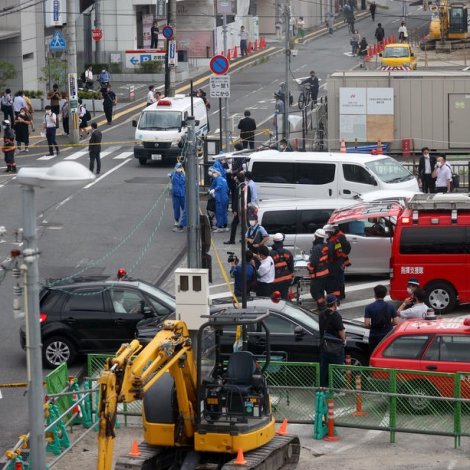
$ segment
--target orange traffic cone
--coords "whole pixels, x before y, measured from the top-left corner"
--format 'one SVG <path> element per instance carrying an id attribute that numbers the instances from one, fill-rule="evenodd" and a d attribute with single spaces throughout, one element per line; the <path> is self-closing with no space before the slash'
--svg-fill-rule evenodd
<path id="1" fill-rule="evenodd" d="M 373 54 L 374 56 L 377 55 L 377 44 L 374 44 L 373 49 Z"/>
<path id="2" fill-rule="evenodd" d="M 382 145 L 380 137 L 377 141 L 377 154 L 382 155 L 383 153 Z"/>
<path id="3" fill-rule="evenodd" d="M 242 449 L 238 449 L 237 457 L 236 458 L 234 462 L 234 465 L 246 465 L 247 463 L 247 462 L 244 457 Z"/>
<path id="4" fill-rule="evenodd" d="M 234 49 L 233 54 L 233 58 L 236 59 L 238 57 L 237 46 L 235 46 Z"/>
<path id="5" fill-rule="evenodd" d="M 264 38 L 261 38 L 260 41 L 260 48 L 263 49 L 266 47 L 266 43 Z"/>
<path id="6" fill-rule="evenodd" d="M 227 60 L 230 61 L 231 59 L 231 53 L 229 48 L 227 51 Z"/>
<path id="7" fill-rule="evenodd" d="M 247 49 L 248 53 L 251 53 L 253 48 L 252 45 L 251 40 L 249 43 L 248 41 Z"/>
<path id="8" fill-rule="evenodd" d="M 346 145 L 345 143 L 345 139 L 341 139 L 340 152 L 341 153 L 347 153 Z"/>
<path id="9" fill-rule="evenodd" d="M 137 440 L 134 439 L 132 442 L 131 449 L 129 453 L 128 452 L 128 456 L 133 457 L 137 457 L 141 456 L 141 452 L 139 450 L 138 444 Z"/>
<path id="10" fill-rule="evenodd" d="M 276 430 L 276 434 L 281 435 L 286 435 L 288 434 L 287 429 L 287 425 L 288 423 L 287 418 L 284 418 L 284 419 L 281 425 L 277 431 Z"/>
<path id="11" fill-rule="evenodd" d="M 254 51 L 257 51 L 258 49 L 258 42 L 257 38 L 254 42 Z"/>

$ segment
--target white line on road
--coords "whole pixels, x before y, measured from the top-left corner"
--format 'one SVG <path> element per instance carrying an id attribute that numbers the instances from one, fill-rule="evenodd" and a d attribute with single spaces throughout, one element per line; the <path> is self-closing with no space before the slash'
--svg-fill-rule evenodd
<path id="1" fill-rule="evenodd" d="M 101 152 L 100 157 L 101 159 L 104 158 L 110 154 L 120 149 L 122 147 L 120 146 L 110 146 L 112 147 L 108 147 L 105 151 Z"/>
<path id="2" fill-rule="evenodd" d="M 64 160 L 75 160 L 87 154 L 88 152 L 89 151 L 85 151 L 81 150 L 83 151 L 78 151 L 64 158 Z"/>
<path id="3" fill-rule="evenodd" d="M 125 159 L 129 157 L 135 153 L 132 151 L 125 151 L 127 152 L 122 152 L 122 153 L 114 157 L 113 158 L 113 159 L 120 160 Z"/>
<path id="4" fill-rule="evenodd" d="M 45 155 L 43 156 L 38 158 L 38 160 L 49 160 L 55 157 L 57 155 Z"/>
<path id="5" fill-rule="evenodd" d="M 129 159 L 124 161 L 110 170 L 108 171 L 98 178 L 94 180 L 94 181 L 83 187 L 83 189 L 88 189 L 93 186 L 98 182 L 105 178 L 118 169 L 122 166 L 132 160 Z"/>

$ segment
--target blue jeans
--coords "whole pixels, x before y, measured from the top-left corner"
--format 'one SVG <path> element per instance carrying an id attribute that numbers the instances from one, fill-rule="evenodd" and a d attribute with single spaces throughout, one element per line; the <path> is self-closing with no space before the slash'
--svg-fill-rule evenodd
<path id="1" fill-rule="evenodd" d="M 330 364 L 344 364 L 344 349 L 343 347 L 342 354 L 337 356 L 335 355 L 329 354 L 322 350 L 320 352 L 320 387 L 328 387 L 328 373 Z"/>

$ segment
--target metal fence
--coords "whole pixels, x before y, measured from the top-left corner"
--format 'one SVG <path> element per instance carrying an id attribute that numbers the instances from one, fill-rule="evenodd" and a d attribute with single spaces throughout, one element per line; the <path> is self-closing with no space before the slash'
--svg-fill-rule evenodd
<path id="1" fill-rule="evenodd" d="M 469 179 L 470 171 L 470 162 L 464 162 L 462 163 L 452 163 L 452 172 L 459 176 L 459 186 L 458 191 L 470 191 L 470 177 Z M 418 163 L 402 161 L 402 165 L 410 171 L 413 175 L 417 176 L 418 172 Z"/>

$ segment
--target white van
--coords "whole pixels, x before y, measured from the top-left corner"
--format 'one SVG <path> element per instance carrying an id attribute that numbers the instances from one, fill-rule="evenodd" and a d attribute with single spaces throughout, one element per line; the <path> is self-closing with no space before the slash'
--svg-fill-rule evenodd
<path id="1" fill-rule="evenodd" d="M 389 156 L 361 154 L 317 152 L 280 152 L 276 150 L 267 150 L 252 154 L 248 169 L 252 172 L 257 189 L 258 199 L 291 198 L 352 198 L 367 192 L 385 189 L 398 190 L 420 191 L 415 177 L 397 161 Z"/>
<path id="2" fill-rule="evenodd" d="M 134 155 L 141 165 L 147 164 L 147 160 L 159 160 L 180 155 L 187 132 L 186 121 L 191 114 L 191 98 L 183 95 L 176 95 L 172 97 L 164 98 L 144 109 L 138 120 L 131 123 L 136 127 L 135 136 Z M 193 97 L 194 116 L 196 127 L 196 136 L 205 137 L 208 131 L 208 123 L 207 110 L 204 102 L 201 98 Z"/>

